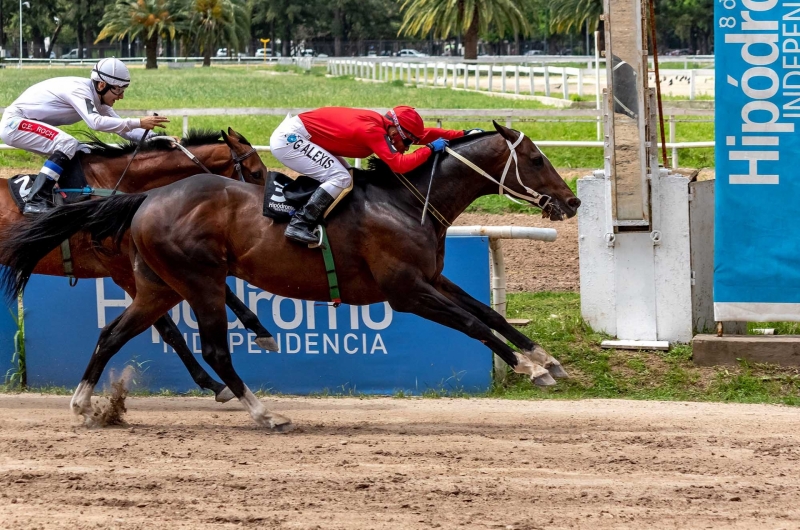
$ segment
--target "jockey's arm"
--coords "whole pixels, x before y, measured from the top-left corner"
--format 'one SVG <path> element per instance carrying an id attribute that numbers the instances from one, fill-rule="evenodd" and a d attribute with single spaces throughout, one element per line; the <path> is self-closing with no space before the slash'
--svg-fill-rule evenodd
<path id="1" fill-rule="evenodd" d="M 431 149 L 427 147 L 422 147 L 408 154 L 403 154 L 397 151 L 388 135 L 370 134 L 369 146 L 373 153 L 388 165 L 391 170 L 397 173 L 405 173 L 414 169 L 426 161 L 432 153 Z"/>
<path id="2" fill-rule="evenodd" d="M 423 136 L 417 143 L 421 145 L 425 145 L 439 138 L 444 138 L 448 140 L 452 140 L 464 136 L 464 131 L 460 130 L 454 130 L 435 128 L 426 128 Z"/>
<path id="3" fill-rule="evenodd" d="M 117 115 L 113 110 L 109 113 L 110 107 L 102 105 L 97 109 L 87 86 L 87 90 L 85 94 L 78 90 L 71 95 L 70 103 L 80 116 L 92 130 L 103 132 L 109 132 L 118 134 L 129 133 L 139 127 L 139 120 L 131 118 L 124 119 Z"/>
<path id="4" fill-rule="evenodd" d="M 125 131 L 117 132 L 118 135 L 130 141 L 139 142 L 143 139 L 143 134 L 145 133 L 145 129 L 138 127 L 140 120 L 136 119 L 137 127 L 129 131 Z M 112 107 L 107 106 L 103 106 L 103 111 L 107 113 L 109 116 L 123 119 L 114 111 Z M 149 130 L 144 138 L 145 140 L 154 135 L 154 130 Z"/>

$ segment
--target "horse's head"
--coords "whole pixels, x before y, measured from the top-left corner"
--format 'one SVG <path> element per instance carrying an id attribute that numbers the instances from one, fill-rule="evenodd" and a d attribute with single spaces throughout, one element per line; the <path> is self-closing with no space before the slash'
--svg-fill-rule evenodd
<path id="1" fill-rule="evenodd" d="M 504 185 L 515 192 L 517 197 L 542 208 L 543 216 L 555 221 L 573 217 L 581 203 L 551 164 L 547 158 L 527 136 L 520 139 L 520 132 L 501 126 L 497 122 L 493 122 L 495 128 L 505 141 L 505 154 L 501 156 L 500 173 L 507 168 L 508 172 L 505 178 Z M 516 153 L 516 168 L 513 160 L 506 166 L 506 159 L 510 155 L 509 148 Z"/>
<path id="2" fill-rule="evenodd" d="M 261 159 L 258 154 L 249 142 L 239 133 L 229 127 L 227 132 L 221 131 L 222 138 L 230 149 L 234 164 L 235 176 L 246 182 L 260 185 L 264 185 L 266 175 L 268 170 Z"/>

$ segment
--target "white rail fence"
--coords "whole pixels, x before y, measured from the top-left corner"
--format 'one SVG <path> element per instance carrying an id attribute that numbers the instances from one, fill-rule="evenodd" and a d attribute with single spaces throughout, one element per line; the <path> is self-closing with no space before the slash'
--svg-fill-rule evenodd
<path id="1" fill-rule="evenodd" d="M 510 128 L 514 123 L 543 121 L 548 122 L 595 122 L 602 119 L 600 111 L 593 109 L 416 109 L 426 121 L 436 121 L 437 126 L 441 127 L 443 121 L 453 122 L 476 121 L 497 119 Z M 251 116 L 255 115 L 278 116 L 295 115 L 312 109 L 306 108 L 180 108 L 172 109 L 122 110 L 123 115 L 132 117 L 156 114 L 171 117 L 181 116 L 184 136 L 189 132 L 189 118 L 193 116 Z M 676 142 L 676 125 L 681 122 L 713 122 L 714 111 L 709 109 L 695 109 L 673 108 L 664 111 L 669 127 L 669 141 L 665 144 L 671 152 L 673 169 L 679 167 L 679 149 L 714 148 L 714 141 L 690 142 Z M 535 140 L 539 147 L 603 148 L 603 142 L 599 140 L 588 141 Z M 269 152 L 269 146 L 255 145 L 256 151 Z M 0 143 L 0 150 L 13 150 L 17 148 Z M 682 116 L 686 118 L 691 117 L 704 117 L 708 119 L 675 119 Z M 385 113 L 388 108 L 374 108 L 375 112 Z M 0 114 L 6 109 L 0 107 Z"/>
<path id="2" fill-rule="evenodd" d="M 570 101 L 570 90 L 574 90 L 578 96 L 585 96 L 585 85 L 589 85 L 597 97 L 602 86 L 606 86 L 605 60 L 598 61 L 588 60 L 586 68 L 550 65 L 547 61 L 516 58 L 516 62 L 508 64 L 509 60 L 472 60 L 444 61 L 438 58 L 391 59 L 381 58 L 337 59 L 327 60 L 328 74 L 334 76 L 352 76 L 356 78 L 378 82 L 400 81 L 421 86 L 442 87 L 521 96 L 532 96 L 543 93 L 545 97 L 552 97 Z M 688 95 L 690 100 L 696 99 L 698 79 L 714 79 L 715 69 L 693 69 L 679 70 L 663 69 L 660 74 L 664 78 L 670 77 L 670 83 L 677 79 L 689 85 Z"/>

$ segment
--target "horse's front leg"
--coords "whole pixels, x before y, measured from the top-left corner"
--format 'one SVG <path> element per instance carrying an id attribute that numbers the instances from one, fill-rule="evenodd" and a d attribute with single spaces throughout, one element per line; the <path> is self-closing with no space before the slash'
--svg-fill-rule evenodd
<path id="1" fill-rule="evenodd" d="M 264 350 L 279 352 L 279 346 L 271 334 L 260 322 L 256 314 L 255 315 L 226 284 L 226 304 L 234 313 L 246 328 L 254 332 L 256 335 L 255 343 Z"/>
<path id="2" fill-rule="evenodd" d="M 555 380 L 543 366 L 514 351 L 502 340 L 492 333 L 491 329 L 474 315 L 464 310 L 442 294 L 432 285 L 420 277 L 412 279 L 404 278 L 400 280 L 381 282 L 384 292 L 391 307 L 396 311 L 412 313 L 461 332 L 482 342 L 507 363 L 515 372 L 528 375 L 533 383 L 539 386 L 549 386 L 555 384 Z"/>
<path id="3" fill-rule="evenodd" d="M 433 283 L 437 290 L 451 301 L 483 322 L 491 328 L 499 333 L 522 351 L 523 355 L 532 361 L 545 367 L 554 378 L 568 378 L 568 374 L 559 361 L 553 357 L 540 345 L 535 342 L 508 323 L 504 317 L 490 307 L 477 300 L 447 278 L 442 275 Z"/>

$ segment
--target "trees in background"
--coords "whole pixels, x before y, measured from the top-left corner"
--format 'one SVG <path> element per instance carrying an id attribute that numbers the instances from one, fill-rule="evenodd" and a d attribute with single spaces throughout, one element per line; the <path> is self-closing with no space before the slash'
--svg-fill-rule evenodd
<path id="1" fill-rule="evenodd" d="M 82 56 L 83 48 L 93 43 L 129 43 L 132 39 L 144 43 L 149 65 L 153 66 L 160 40 L 171 55 L 173 41 L 181 41 L 185 55 L 202 53 L 208 63 L 215 47 L 226 47 L 231 55 L 249 48 L 260 38 L 270 38 L 272 47 L 287 56 L 304 48 L 325 46 L 325 53 L 340 55 L 362 55 L 406 46 L 429 51 L 444 44 L 454 52 L 463 41 L 467 57 L 475 57 L 479 51 L 498 54 L 521 53 L 532 47 L 550 53 L 573 51 L 586 53 L 602 9 L 602 0 L 129 0 L 27 0 L 32 5 L 22 13 L 27 56 L 44 57 L 66 42 Z M 682 48 L 709 54 L 713 51 L 713 0 L 656 0 L 660 49 Z M 18 50 L 18 0 L 0 0 L 0 45 L 9 50 Z M 408 43 L 400 40 L 405 35 L 414 36 Z"/>
<path id="2" fill-rule="evenodd" d="M 146 57 L 146 69 L 152 69 L 157 68 L 158 37 L 174 39 L 178 28 L 181 28 L 185 17 L 185 6 L 176 0 L 118 0 L 113 4 L 107 6 L 103 17 L 100 22 L 102 29 L 96 38 L 95 43 L 109 38 L 111 43 L 127 38 L 131 39 L 141 36 L 145 43 Z"/>
<path id="3" fill-rule="evenodd" d="M 510 30 L 516 35 L 522 33 L 526 35 L 530 33 L 530 26 L 515 0 L 405 0 L 401 8 L 404 13 L 400 34 L 424 36 L 431 32 L 438 38 L 446 38 L 454 34 L 462 33 L 464 37 L 464 49 L 465 59 L 477 59 L 479 34 L 488 32 L 491 27 L 502 32 Z"/>

